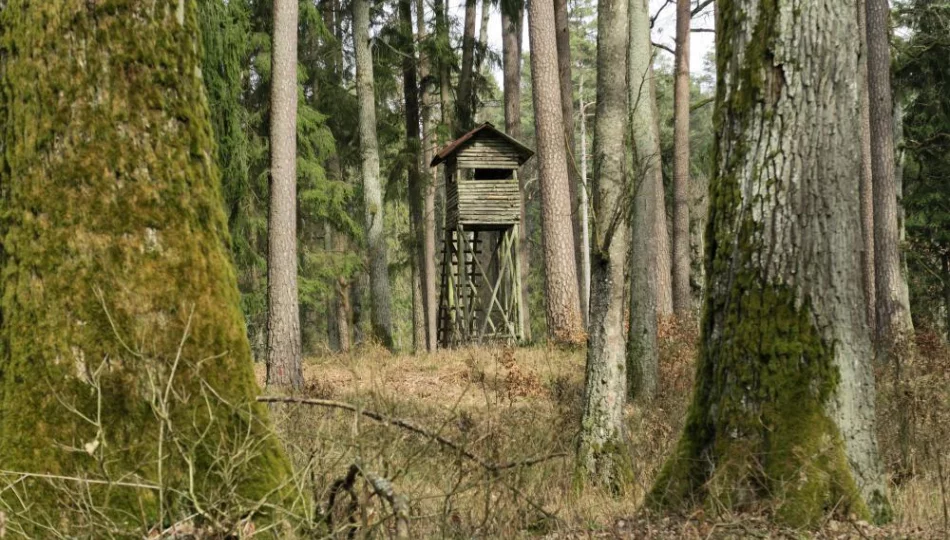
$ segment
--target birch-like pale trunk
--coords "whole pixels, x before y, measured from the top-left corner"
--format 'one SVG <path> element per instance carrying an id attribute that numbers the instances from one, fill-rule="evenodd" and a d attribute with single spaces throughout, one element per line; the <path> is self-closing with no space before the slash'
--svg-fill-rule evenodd
<path id="1" fill-rule="evenodd" d="M 632 398 L 647 400 L 652 399 L 656 392 L 658 375 L 657 325 L 659 296 L 658 292 L 662 269 L 659 263 L 661 243 L 655 229 L 658 221 L 666 222 L 662 191 L 660 152 L 657 112 L 654 92 L 653 49 L 650 37 L 648 0 L 628 0 L 629 31 L 628 50 L 628 89 L 629 95 L 631 175 L 634 189 L 631 237 L 629 342 L 627 351 L 628 395 Z"/>
<path id="2" fill-rule="evenodd" d="M 796 526 L 815 526 L 833 512 L 868 519 L 886 519 L 889 511 L 876 447 L 871 341 L 866 323 L 860 259 L 862 244 L 856 172 L 860 166 L 857 20 L 854 0 L 739 0 L 719 5 L 717 55 L 719 62 L 716 122 L 715 175 L 711 185 L 710 236 L 707 240 L 708 290 L 694 397 L 680 443 L 656 481 L 648 502 L 655 507 L 683 507 L 712 501 L 729 511 L 756 506 L 771 509 L 778 520 Z"/>
<path id="3" fill-rule="evenodd" d="M 385 347 L 390 349 L 394 347 L 392 328 L 391 305 L 391 291 L 388 270 L 388 253 L 384 231 L 384 206 L 379 175 L 379 157 L 376 124 L 373 69 L 369 35 L 369 6 L 367 0 L 352 0 L 356 74 L 361 170 L 363 184 L 366 240 L 368 249 L 370 287 L 372 303 L 371 320 L 374 337 Z"/>
<path id="4" fill-rule="evenodd" d="M 274 0 L 273 7 L 272 69 L 270 113 L 270 150 L 271 172 L 268 231 L 268 334 L 266 384 L 271 387 L 299 390 L 303 384 L 297 278 L 296 158 L 297 100 L 297 37 L 298 7 L 297 0 Z"/>
<path id="5" fill-rule="evenodd" d="M 618 488 L 626 482 L 627 458 L 624 443 L 624 406 L 626 401 L 625 324 L 625 282 L 629 248 L 628 208 L 630 188 L 624 146 L 627 124 L 627 85 L 626 74 L 628 30 L 628 0 L 598 0 L 597 80 L 596 120 L 594 124 L 592 194 L 594 214 L 591 251 L 591 297 L 583 416 L 579 438 L 578 469 L 585 479 L 597 484 Z"/>

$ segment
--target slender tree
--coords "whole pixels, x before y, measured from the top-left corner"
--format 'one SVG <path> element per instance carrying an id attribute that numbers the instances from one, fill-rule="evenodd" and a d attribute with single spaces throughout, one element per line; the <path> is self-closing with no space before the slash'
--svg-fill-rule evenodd
<path id="1" fill-rule="evenodd" d="M 654 238 L 656 254 L 655 273 L 656 278 L 657 312 L 660 317 L 665 319 L 673 315 L 672 255 L 664 184 L 662 170 L 659 165 L 655 170 L 653 175 L 655 186 L 654 192 L 656 209 L 654 223 Z M 655 139 L 659 142 L 659 114 L 656 93 L 656 80 L 652 73 L 652 62 L 648 82 L 650 89 L 650 101 L 653 108 L 655 121 L 652 125 Z"/>
<path id="2" fill-rule="evenodd" d="M 529 3 L 528 11 L 532 83 L 541 194 L 542 240 L 544 254 L 546 311 L 550 337 L 558 343 L 576 343 L 583 336 L 576 272 L 574 240 L 571 222 L 572 217 L 560 95 L 553 0 L 536 0 Z"/>
<path id="3" fill-rule="evenodd" d="M 6 508 L 6 530 L 29 536 L 97 536 L 102 530 L 89 530 L 85 503 L 107 509 L 122 536 L 138 534 L 157 523 L 186 520 L 198 506 L 214 500 L 216 517 L 229 518 L 228 497 L 237 496 L 274 509 L 289 466 L 266 426 L 266 411 L 255 404 L 256 387 L 234 271 L 228 251 L 229 237 L 201 68 L 196 3 L 163 2 L 160 9 L 145 1 L 94 5 L 82 0 L 8 0 L 0 11 L 0 39 L 4 43 L 0 76 L 0 174 L 3 241 L 0 343 L 0 462 L 5 470 L 83 479 L 83 504 L 76 505 L 75 482 L 59 490 L 56 480 L 18 479 L 16 503 Z M 246 460 L 221 459 L 220 448 L 246 449 L 242 441 L 255 441 Z M 131 484 L 161 485 L 166 498 Z M 124 486 L 114 480 L 135 478 Z"/>
<path id="4" fill-rule="evenodd" d="M 911 322 L 909 300 L 901 263 L 900 246 L 899 204 L 895 174 L 895 155 L 893 124 L 893 106 L 891 86 L 891 66 L 889 12 L 889 0 L 865 0 L 866 12 L 867 62 L 872 176 L 876 310 L 876 332 L 879 360 L 888 361 L 899 358 L 903 349 L 912 345 L 913 326 Z"/>
<path id="5" fill-rule="evenodd" d="M 655 396 L 658 378 L 657 321 L 657 280 L 657 244 L 654 231 L 658 213 L 666 215 L 658 201 L 656 177 L 661 176 L 657 110 L 652 89 L 655 83 L 652 64 L 653 48 L 650 36 L 650 17 L 647 0 L 629 0 L 628 77 L 631 153 L 630 162 L 634 188 L 632 229 L 632 258 L 630 276 L 630 324 L 627 357 L 628 393 L 631 397 L 648 400 Z"/>
<path id="6" fill-rule="evenodd" d="M 430 60 L 423 50 L 419 52 L 419 69 L 421 112 L 421 142 L 422 146 L 421 159 L 421 167 L 425 193 L 423 202 L 424 220 L 424 265 L 426 280 L 424 292 L 426 299 L 427 347 L 430 352 L 435 351 L 437 346 L 437 311 L 438 313 L 436 282 L 436 258 L 437 234 L 435 214 L 436 187 L 435 168 L 429 168 L 435 149 L 435 134 L 431 111 L 433 105 L 431 93 L 427 89 L 431 66 Z M 416 0 L 416 38 L 419 43 L 424 43 L 426 39 L 425 5 L 423 0 Z"/>
<path id="7" fill-rule="evenodd" d="M 622 449 L 624 440 L 624 406 L 626 398 L 625 331 L 625 283 L 628 254 L 628 210 L 629 186 L 624 147 L 627 113 L 627 65 L 628 0 L 598 0 L 596 121 L 594 125 L 592 195 L 594 213 L 591 248 L 591 301 L 583 416 L 579 441 L 578 466 L 585 478 L 601 485 L 619 487 L 627 480 L 624 476 L 626 458 Z"/>
<path id="8" fill-rule="evenodd" d="M 477 6 L 477 0 L 465 0 L 465 11 L 462 41 L 462 55 L 458 81 L 456 108 L 456 136 L 460 136 L 474 127 L 475 108 L 474 103 L 475 96 L 474 79 Z"/>
<path id="9" fill-rule="evenodd" d="M 861 125 L 861 164 L 859 180 L 860 209 L 863 238 L 862 263 L 864 287 L 867 311 L 867 320 L 873 335 L 876 335 L 876 298 L 874 232 L 874 213 L 871 150 L 870 112 L 868 84 L 867 42 L 865 0 L 856 0 L 860 54 L 858 69 L 858 89 L 860 97 L 859 110 Z"/>
<path id="10" fill-rule="evenodd" d="M 857 77 L 858 46 L 853 2 L 788 0 L 776 3 L 759 0 L 739 0 L 718 6 L 716 145 L 707 259 L 708 290 L 694 397 L 680 443 L 655 483 L 648 502 L 661 507 L 692 505 L 711 499 L 730 510 L 760 504 L 772 509 L 780 521 L 799 526 L 818 524 L 831 512 L 853 513 L 865 519 L 886 517 L 887 506 L 875 441 L 873 373 L 867 359 L 871 354 L 860 276 L 861 241 L 856 171 L 860 165 Z"/>
<path id="11" fill-rule="evenodd" d="M 298 7 L 297 0 L 274 0 L 273 7 L 272 69 L 270 121 L 270 152 L 271 166 L 270 203 L 268 225 L 268 316 L 267 385 L 282 388 L 300 389 L 303 385 L 297 281 L 297 260 L 296 141 L 297 119 L 297 39 Z"/>
<path id="12" fill-rule="evenodd" d="M 572 66 L 570 40 L 570 20 L 567 0 L 554 0 L 556 38 L 558 61 L 561 105 L 562 111 L 564 142 L 567 154 L 572 224 L 575 247 L 583 245 L 583 226 L 580 218 L 581 180 L 578 160 L 575 154 L 574 96 L 572 74 Z M 585 284 L 588 282 L 588 277 L 584 275 L 587 254 L 576 248 L 575 254 L 582 321 L 586 329 L 588 315 L 589 293 Z"/>
<path id="13" fill-rule="evenodd" d="M 679 317 L 690 316 L 692 306 L 690 284 L 690 235 L 689 202 L 690 166 L 690 70 L 689 61 L 691 6 L 691 0 L 677 0 L 674 90 L 673 225 L 673 246 L 672 267 L 673 303 L 674 313 Z"/>
<path id="14" fill-rule="evenodd" d="M 408 191 L 410 218 L 410 228 L 412 239 L 413 294 L 414 332 L 414 349 L 418 352 L 427 349 L 428 337 L 427 316 L 429 312 L 425 292 L 428 288 L 428 281 L 434 277 L 426 274 L 424 207 L 425 186 L 420 168 L 421 139 L 420 134 L 420 94 L 417 75 L 417 61 L 415 51 L 415 38 L 412 17 L 412 0 L 399 0 L 398 9 L 399 14 L 402 61 L 403 89 L 405 109 L 406 151 L 410 158 L 407 162 Z"/>
<path id="15" fill-rule="evenodd" d="M 517 139 L 521 139 L 521 63 L 524 5 L 520 0 L 511 2 L 503 2 L 501 7 L 503 39 L 503 72 L 505 129 L 508 134 Z M 528 282 L 530 270 L 529 263 L 526 204 L 525 198 L 526 188 L 526 179 L 519 174 L 520 194 L 519 252 L 521 279 L 523 284 L 520 315 L 521 319 L 519 326 L 524 329 L 526 342 L 531 340 Z"/>
<path id="16" fill-rule="evenodd" d="M 388 252 L 383 231 L 384 219 L 384 209 L 379 171 L 379 154 L 377 136 L 373 68 L 370 46 L 369 30 L 370 26 L 368 0 L 352 0 L 356 73 L 356 86 L 359 108 L 359 135 L 365 218 L 365 232 L 369 255 L 369 268 L 372 305 L 372 324 L 374 336 L 383 346 L 392 349 L 394 345 L 392 331 L 391 306 L 391 294 L 388 270 Z"/>

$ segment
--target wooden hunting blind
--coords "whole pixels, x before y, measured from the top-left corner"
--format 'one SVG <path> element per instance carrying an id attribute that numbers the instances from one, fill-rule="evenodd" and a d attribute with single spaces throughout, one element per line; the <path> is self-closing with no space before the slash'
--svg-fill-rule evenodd
<path id="1" fill-rule="evenodd" d="M 524 337 L 524 327 L 519 260 L 518 256 L 521 195 L 517 174 L 519 167 L 534 155 L 533 150 L 488 123 L 484 123 L 451 143 L 439 152 L 431 162 L 432 167 L 444 164 L 445 191 L 446 195 L 442 274 L 440 294 L 438 335 L 442 347 L 489 340 L 517 341 Z"/>

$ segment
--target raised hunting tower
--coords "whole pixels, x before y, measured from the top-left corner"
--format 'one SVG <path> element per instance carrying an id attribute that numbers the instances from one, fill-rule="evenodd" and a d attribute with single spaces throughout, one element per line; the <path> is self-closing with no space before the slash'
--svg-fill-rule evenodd
<path id="1" fill-rule="evenodd" d="M 518 168 L 534 155 L 533 150 L 488 123 L 484 123 L 456 140 L 440 151 L 431 162 L 431 166 L 444 165 L 446 202 L 442 273 L 438 322 L 438 338 L 442 347 L 489 340 L 517 341 L 523 339 L 524 333 L 520 269 L 518 257 L 521 195 L 517 175 Z"/>

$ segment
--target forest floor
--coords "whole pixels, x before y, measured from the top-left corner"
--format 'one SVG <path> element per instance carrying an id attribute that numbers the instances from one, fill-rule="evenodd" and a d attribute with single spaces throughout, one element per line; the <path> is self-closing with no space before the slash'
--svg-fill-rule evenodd
<path id="1" fill-rule="evenodd" d="M 920 358 L 899 389 L 884 372 L 878 379 L 881 450 L 889 475 L 896 520 L 882 529 L 840 515 L 813 532 L 778 528 L 763 515 L 726 515 L 652 516 L 639 509 L 645 493 L 676 442 L 691 394 L 696 333 L 665 324 L 661 331 L 661 382 L 659 396 L 647 407 L 631 404 L 627 411 L 630 452 L 635 481 L 620 495 L 575 486 L 571 458 L 580 419 L 584 372 L 584 352 L 542 347 L 520 348 L 475 348 L 440 352 L 430 355 L 393 355 L 378 349 L 310 359 L 305 366 L 306 394 L 323 405 L 273 407 L 279 432 L 293 455 L 297 469 L 308 473 L 305 481 L 313 507 L 326 509 L 335 482 L 345 477 L 352 464 L 389 480 L 395 493 L 408 501 L 411 537 L 488 538 L 748 538 L 948 538 L 947 493 L 950 482 L 950 352 L 928 334 L 920 338 Z M 341 536 L 355 526 L 372 536 L 387 537 L 394 526 L 391 511 L 372 495 L 371 488 L 358 483 L 323 516 Z M 338 401 L 422 428 L 428 435 L 328 406 Z M 897 432 L 896 417 L 910 414 L 913 429 Z M 258 381 L 263 383 L 263 366 L 258 366 Z"/>

